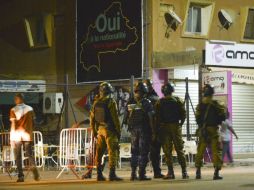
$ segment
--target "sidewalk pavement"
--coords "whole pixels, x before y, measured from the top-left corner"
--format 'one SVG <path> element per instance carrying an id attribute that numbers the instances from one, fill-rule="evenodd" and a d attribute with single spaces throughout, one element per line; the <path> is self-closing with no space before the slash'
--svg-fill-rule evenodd
<path id="1" fill-rule="evenodd" d="M 48 170 L 46 167 L 43 172 L 40 168 L 41 182 L 34 182 L 33 177 L 31 171 L 26 179 L 26 183 L 37 183 L 41 184 L 46 183 L 67 183 L 80 182 L 84 182 L 84 180 L 77 179 L 77 177 L 70 171 L 64 171 L 60 178 L 56 179 L 57 176 L 60 172 L 60 170 L 52 169 L 54 170 Z M 224 164 L 224 166 L 221 173 L 224 174 L 250 173 L 254 173 L 254 158 L 247 158 L 243 159 L 236 159 L 234 164 Z M 125 179 L 129 179 L 131 171 L 130 172 L 129 162 L 123 162 L 122 169 L 117 169 L 117 174 Z M 12 175 L 12 179 L 5 173 L 0 173 L 0 185 L 4 183 L 16 183 L 17 176 Z M 208 178 L 212 178 L 213 174 L 213 167 L 211 163 L 207 163 L 209 164 L 205 164 L 202 170 L 202 174 Z M 193 180 L 195 177 L 195 168 L 193 162 L 188 168 L 188 173 Z M 177 178 L 181 179 L 181 170 L 179 165 L 175 165 L 175 172 Z M 153 175 L 151 166 L 147 166 L 147 175 L 151 178 Z M 93 178 L 85 181 L 86 182 L 91 182 L 95 181 L 96 177 L 96 169 L 93 173 Z M 162 167 L 162 171 L 165 175 L 168 169 L 164 164 Z M 86 169 L 81 171 L 77 171 L 78 175 L 81 176 L 85 173 Z M 104 172 L 104 174 L 107 178 L 108 174 L 108 169 L 106 165 Z"/>

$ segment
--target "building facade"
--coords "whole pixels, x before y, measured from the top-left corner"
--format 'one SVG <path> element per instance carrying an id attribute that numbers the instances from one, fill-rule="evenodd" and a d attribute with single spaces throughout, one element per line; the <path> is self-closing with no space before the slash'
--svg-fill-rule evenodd
<path id="1" fill-rule="evenodd" d="M 209 40 L 230 41 L 253 44 L 254 42 L 254 0 L 190 0 L 143 0 L 143 15 L 144 19 L 143 28 L 144 33 L 143 37 L 144 43 L 144 77 L 149 77 L 153 78 L 158 91 L 161 84 L 169 79 L 169 70 L 175 69 L 180 67 L 179 73 L 185 76 L 187 71 L 198 72 L 198 67 L 203 61 L 202 53 L 205 48 L 205 42 Z M 71 0 L 0 0 L 0 80 L 7 80 L 11 79 L 20 80 L 45 80 L 47 84 L 47 92 L 63 92 L 64 88 L 60 85 L 65 83 L 65 77 L 67 73 L 69 77 L 69 83 L 75 84 L 75 66 L 76 56 L 75 47 L 76 39 L 75 35 L 76 17 L 76 12 L 75 1 Z M 237 123 L 239 133 L 242 133 L 243 138 L 249 139 L 248 142 L 243 142 L 245 149 L 247 145 L 254 149 L 253 143 L 250 136 L 246 135 L 249 131 L 254 135 L 251 118 L 238 117 Z M 95 87 L 92 85 L 85 85 L 83 86 L 70 86 L 71 102 L 74 104 Z M 74 105 L 74 111 L 77 116 L 78 120 L 84 119 L 88 113 L 80 110 Z M 237 72 L 254 74 L 253 70 L 237 70 L 231 69 Z M 179 81 L 178 88 L 184 92 L 184 85 L 183 81 Z M 69 116 L 71 125 L 74 121 L 71 110 Z M 250 108 L 245 114 L 252 116 L 254 114 Z M 115 84 L 128 84 L 128 82 L 119 82 Z M 252 88 L 252 86 L 248 86 L 246 92 Z M 241 122 L 247 119 L 248 124 Z M 192 81 L 196 87 L 196 79 Z M 235 105 L 235 109 L 239 109 L 239 106 Z M 240 125 L 246 126 L 240 129 Z M 198 100 L 197 96 L 193 99 Z"/>
<path id="2" fill-rule="evenodd" d="M 156 0 L 151 1 L 152 13 L 151 19 L 152 25 L 151 46 L 152 50 L 151 59 L 151 65 L 157 91 L 159 92 L 160 86 L 169 79 L 175 81 L 176 87 L 176 94 L 184 98 L 186 93 L 184 78 L 190 77 L 189 89 L 191 98 L 195 107 L 198 102 L 198 97 L 199 91 L 198 87 L 199 71 L 199 66 L 204 62 L 203 53 L 206 41 L 224 43 L 241 43 L 254 44 L 254 1 L 250 0 L 237 1 L 226 0 L 222 1 L 218 0 Z M 233 142 L 233 150 L 238 153 L 253 152 L 254 143 L 253 139 L 254 135 L 253 119 L 254 111 L 251 107 L 252 103 L 250 94 L 254 89 L 253 85 L 241 84 L 234 80 L 232 94 L 233 100 L 232 104 L 233 125 L 241 140 Z M 216 68 L 208 68 L 213 71 L 224 70 L 229 70 L 235 73 L 244 73 L 252 76 L 254 73 L 252 69 Z M 195 127 L 195 121 L 192 109 L 190 108 L 191 125 Z"/>

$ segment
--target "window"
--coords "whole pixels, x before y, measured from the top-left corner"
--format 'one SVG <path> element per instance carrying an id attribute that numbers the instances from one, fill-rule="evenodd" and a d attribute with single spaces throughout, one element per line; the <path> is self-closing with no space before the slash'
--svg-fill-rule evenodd
<path id="1" fill-rule="evenodd" d="M 50 31 L 49 31 L 51 27 L 50 26 L 50 16 L 45 14 L 40 15 L 34 16 L 29 17 L 24 20 L 28 38 L 30 47 L 32 48 L 49 47 Z"/>
<path id="2" fill-rule="evenodd" d="M 187 21 L 186 32 L 195 33 L 201 33 L 201 9 L 202 9 L 201 7 L 191 6 L 188 11 L 188 16 Z"/>
<path id="3" fill-rule="evenodd" d="M 208 35 L 209 30 L 211 22 L 213 11 L 214 4 L 212 3 L 206 2 L 204 3 L 190 0 L 186 15 L 186 21 L 184 25 L 184 35 L 194 37 L 192 36 L 204 37 Z"/>
<path id="4" fill-rule="evenodd" d="M 247 21 L 246 23 L 244 35 L 244 39 L 253 40 L 254 40 L 254 9 L 249 9 L 248 12 Z"/>

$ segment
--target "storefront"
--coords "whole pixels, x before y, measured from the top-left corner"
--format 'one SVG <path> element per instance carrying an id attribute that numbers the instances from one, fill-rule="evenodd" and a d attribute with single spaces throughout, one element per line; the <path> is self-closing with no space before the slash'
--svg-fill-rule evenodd
<path id="1" fill-rule="evenodd" d="M 161 90 L 161 86 L 168 80 L 173 83 L 175 87 L 175 91 L 174 95 L 179 96 L 183 101 L 187 101 L 185 100 L 186 94 L 186 77 L 188 77 L 189 93 L 190 98 L 189 102 L 190 104 L 189 108 L 190 130 L 190 134 L 191 136 L 195 136 L 195 132 L 197 128 L 197 125 L 195 119 L 195 115 L 194 113 L 199 100 L 198 85 L 198 66 L 196 65 L 190 65 L 188 66 L 184 66 L 167 69 L 155 70 L 153 72 L 153 79 L 156 92 L 161 96 L 162 96 Z M 184 123 L 182 131 L 184 136 L 186 136 L 187 135 L 186 122 Z"/>
<path id="2" fill-rule="evenodd" d="M 239 137 L 239 140 L 233 139 L 233 146 L 232 144 L 233 153 L 243 153 L 254 152 L 254 103 L 253 99 L 254 91 L 254 71 L 252 75 L 252 71 L 251 68 L 244 69 L 226 68 L 219 68 L 213 66 L 209 68 L 213 71 L 232 71 L 232 105 L 227 107 L 232 107 L 232 120 L 233 126 L 235 130 Z M 154 80 L 157 92 L 159 92 L 161 86 L 165 81 L 169 80 L 175 83 L 175 95 L 179 96 L 183 99 L 185 98 L 186 88 L 185 78 L 188 77 L 189 79 L 189 94 L 195 109 L 199 99 L 198 69 L 198 65 L 191 65 L 185 66 L 172 68 L 168 69 L 156 70 L 153 72 Z M 197 126 L 195 120 L 194 114 L 191 105 L 189 109 L 190 117 L 190 130 L 193 135 Z M 183 130 L 183 134 L 186 134 L 186 128 L 184 125 Z"/>
<path id="3" fill-rule="evenodd" d="M 42 119 L 42 102 L 43 94 L 46 90 L 46 82 L 42 80 L 0 80 L 0 131 L 5 131 L 9 130 L 10 125 L 9 118 L 10 109 L 14 106 L 14 97 L 16 93 L 23 93 L 25 96 L 25 102 L 33 107 L 36 115 L 36 123 L 40 123 Z"/>
<path id="4" fill-rule="evenodd" d="M 254 103 L 253 99 L 254 91 L 254 85 L 248 84 L 241 84 L 239 83 L 240 81 L 236 82 L 234 82 L 232 86 L 232 96 L 233 102 L 232 106 L 233 116 L 233 126 L 235 130 L 239 137 L 238 141 L 235 140 L 233 144 L 233 151 L 236 153 L 241 153 L 254 152 Z M 238 80 L 233 78 L 233 82 Z"/>
<path id="5" fill-rule="evenodd" d="M 252 71 L 254 67 L 254 59 L 253 44 L 246 44 L 231 42 L 225 42 L 211 41 L 206 43 L 205 65 L 214 71 L 215 70 L 220 70 L 216 67 L 221 67 L 225 70 L 232 71 L 232 105 L 228 104 L 227 106 L 232 108 L 232 120 L 233 126 L 235 130 L 239 137 L 237 142 L 234 138 L 233 145 L 233 153 L 245 153 L 254 151 L 254 106 L 253 108 L 254 102 L 252 97 L 254 92 L 254 86 L 252 81 L 254 77 L 254 72 Z M 242 73 L 250 73 L 248 74 L 240 74 Z"/>

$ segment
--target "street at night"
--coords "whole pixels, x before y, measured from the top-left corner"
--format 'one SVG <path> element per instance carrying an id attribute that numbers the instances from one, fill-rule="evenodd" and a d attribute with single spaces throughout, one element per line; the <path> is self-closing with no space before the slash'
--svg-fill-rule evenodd
<path id="1" fill-rule="evenodd" d="M 254 190 L 254 0 L 0 0 L 0 190 L 80 190 L 229 190 Z"/>
<path id="2" fill-rule="evenodd" d="M 224 180 L 220 181 L 213 181 L 212 178 L 213 173 L 211 168 L 205 168 L 203 172 L 203 176 L 204 176 L 202 180 L 194 180 L 195 173 L 194 168 L 189 169 L 190 180 L 182 180 L 180 177 L 180 172 L 179 167 L 176 172 L 177 180 L 170 180 L 170 181 L 158 179 L 147 182 L 130 182 L 129 179 L 130 171 L 123 171 L 124 169 L 119 171 L 119 176 L 124 177 L 124 182 L 99 182 L 99 183 L 94 180 L 78 180 L 73 176 L 71 172 L 63 174 L 62 178 L 57 180 L 55 178 L 59 171 L 54 172 L 46 171 L 41 173 L 43 179 L 39 182 L 35 182 L 30 178 L 24 183 L 18 184 L 14 181 L 9 179 L 8 176 L 0 175 L 0 190 L 26 190 L 44 190 L 42 189 L 53 190 L 57 189 L 66 190 L 79 190 L 83 189 L 90 190 L 96 189 L 109 190 L 121 189 L 126 190 L 134 189 L 141 190 L 146 189 L 153 190 L 165 190 L 163 189 L 172 190 L 186 190 L 184 189 L 193 190 L 254 190 L 254 165 L 250 164 L 250 166 L 244 166 L 228 167 L 223 169 L 223 174 Z M 250 161 L 253 162 L 254 160 Z"/>

